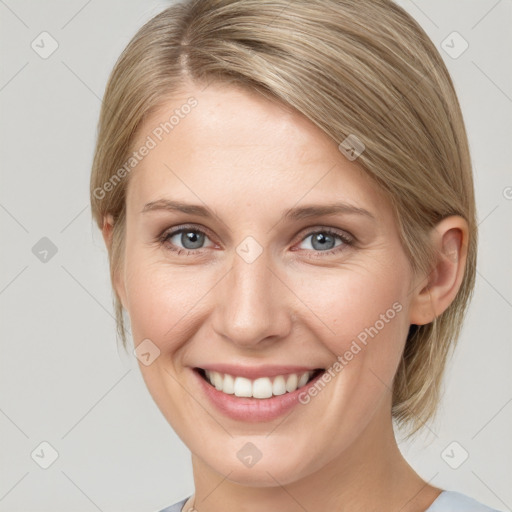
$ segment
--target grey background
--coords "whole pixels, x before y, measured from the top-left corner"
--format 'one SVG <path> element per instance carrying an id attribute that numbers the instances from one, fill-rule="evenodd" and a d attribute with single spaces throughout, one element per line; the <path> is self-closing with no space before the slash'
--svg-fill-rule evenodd
<path id="1" fill-rule="evenodd" d="M 147 392 L 134 357 L 117 349 L 106 251 L 100 233 L 91 222 L 88 200 L 88 185 L 97 121 L 106 80 L 114 62 L 138 28 L 170 3 L 139 0 L 54 0 L 50 1 L 0 0 L 1 67 L 0 71 L 1 145 L 0 219 L 2 234 L 0 269 L 1 358 L 0 377 L 0 511 L 155 511 L 194 492 L 189 452 L 170 428 Z M 448 368 L 445 393 L 437 420 L 412 442 L 400 444 L 407 459 L 424 479 L 439 487 L 463 492 L 500 510 L 512 510 L 512 385 L 511 373 L 512 243 L 511 231 L 512 197 L 511 151 L 512 71 L 510 64 L 512 5 L 511 0 L 403 1 L 399 2 L 418 20 L 441 51 L 455 82 L 467 125 L 474 166 L 480 233 L 478 272 L 475 294 L 457 351 Z M 469 43 L 469 48 L 455 60 L 441 48 L 442 41 L 455 30 Z M 30 45 L 45 30 L 59 43 L 56 51 L 44 60 Z M 50 462 L 51 449 L 40 443 L 48 442 L 59 456 L 46 470 L 39 465 Z M 456 470 L 449 466 L 459 464 L 467 451 L 469 456 Z M 44 236 L 50 240 L 57 252 L 53 254 Z"/>

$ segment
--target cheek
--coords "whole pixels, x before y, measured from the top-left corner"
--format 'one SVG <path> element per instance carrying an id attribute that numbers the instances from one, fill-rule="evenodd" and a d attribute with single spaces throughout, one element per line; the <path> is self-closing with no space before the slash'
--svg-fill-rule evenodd
<path id="1" fill-rule="evenodd" d="M 293 289 L 313 313 L 317 336 L 333 355 L 343 357 L 343 363 L 355 373 L 363 367 L 371 368 L 387 382 L 391 381 L 402 352 L 403 346 L 409 325 L 407 317 L 407 276 L 397 265 L 385 264 L 367 265 L 363 266 L 349 265 L 342 268 L 321 271 L 299 280 L 300 286 Z"/>
<path id="2" fill-rule="evenodd" d="M 353 266 L 334 270 L 328 279 L 323 272 L 311 280 L 303 278 L 297 294 L 314 313 L 308 325 L 315 336 L 332 355 L 332 363 L 328 369 L 329 377 L 325 377 L 325 384 L 319 384 L 316 391 L 302 397 L 304 404 L 312 403 L 323 412 L 323 424 L 336 426 L 333 430 L 338 440 L 333 450 L 343 450 L 353 439 L 358 426 L 366 425 L 378 411 L 389 415 L 393 381 L 401 356 L 409 325 L 407 314 L 407 275 L 396 265 L 368 265 L 357 267 Z"/>
<path id="3" fill-rule="evenodd" d="M 405 315 L 404 290 L 405 276 L 400 274 L 395 267 L 379 265 L 349 266 L 329 269 L 312 267 L 306 272 L 302 269 L 288 273 L 285 279 L 299 300 L 293 308 L 299 322 L 305 322 L 334 354 L 340 355 L 350 349 L 352 340 L 358 340 L 362 347 L 375 337 L 392 339 L 405 328 L 403 319 Z M 169 351 L 195 324 L 194 318 L 199 314 L 207 294 L 212 294 L 206 302 L 212 302 L 219 279 L 217 273 L 194 266 L 180 266 L 168 264 L 164 261 L 153 261 L 146 255 L 133 251 L 127 262 L 127 303 L 135 341 L 148 338 L 162 345 L 161 350 Z M 290 304 L 290 297 L 283 296 L 283 307 Z"/>
<path id="4" fill-rule="evenodd" d="M 197 327 L 198 316 L 201 311 L 201 304 L 207 294 L 214 287 L 218 277 L 211 272 L 200 271 L 192 266 L 183 266 L 171 265 L 161 259 L 153 261 L 148 255 L 137 256 L 135 250 L 129 262 L 127 260 L 127 303 L 134 339 L 136 344 L 143 339 L 149 338 L 157 345 L 162 353 L 171 355 L 184 343 Z"/>

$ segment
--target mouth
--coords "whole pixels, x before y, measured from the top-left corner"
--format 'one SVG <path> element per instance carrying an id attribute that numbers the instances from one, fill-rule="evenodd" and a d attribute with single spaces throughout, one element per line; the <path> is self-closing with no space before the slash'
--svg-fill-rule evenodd
<path id="1" fill-rule="evenodd" d="M 210 386 L 226 395 L 231 395 L 242 398 L 252 398 L 261 400 L 292 393 L 307 385 L 326 370 L 322 368 L 314 369 L 299 373 L 291 373 L 269 377 L 261 377 L 254 379 L 194 367 L 194 371 Z"/>

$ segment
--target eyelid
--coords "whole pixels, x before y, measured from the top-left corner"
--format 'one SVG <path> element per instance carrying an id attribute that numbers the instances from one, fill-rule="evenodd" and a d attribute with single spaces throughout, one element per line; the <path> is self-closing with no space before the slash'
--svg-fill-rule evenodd
<path id="1" fill-rule="evenodd" d="M 299 239 L 294 246 L 317 233 L 325 233 L 338 237 L 343 242 L 331 249 L 320 251 L 306 249 L 307 258 L 316 259 L 340 254 L 353 247 L 357 241 L 356 237 L 346 230 L 322 225 L 310 226 L 300 231 Z M 197 232 L 206 236 L 214 245 L 218 245 L 210 234 L 210 230 L 202 225 L 189 223 L 175 226 L 165 229 L 156 239 L 161 246 L 168 244 L 172 246 L 167 249 L 175 253 L 180 256 L 203 256 L 205 250 L 212 247 L 205 247 L 194 249 L 189 249 L 176 246 L 170 243 L 168 239 L 188 230 Z M 295 252 L 301 249 L 290 249 Z"/>
<path id="2" fill-rule="evenodd" d="M 313 234 L 320 232 L 325 232 L 339 236 L 347 242 L 355 243 L 356 237 L 349 232 L 343 229 L 331 227 L 323 225 L 318 225 L 316 226 L 312 226 L 305 228 L 298 233 L 301 235 L 297 235 L 293 238 L 299 237 L 298 241 L 302 241 Z M 172 235 L 173 236 L 184 230 L 188 229 L 194 231 L 200 232 L 208 236 L 213 242 L 213 238 L 209 229 L 202 225 L 198 224 L 183 224 L 164 229 L 158 237 L 158 239 Z"/>
<path id="3" fill-rule="evenodd" d="M 347 243 L 356 243 L 356 237 L 349 232 L 343 229 L 320 225 L 306 228 L 300 231 L 299 235 L 299 241 L 302 241 L 306 238 L 316 233 L 327 233 L 339 236 L 343 240 Z"/>
<path id="4" fill-rule="evenodd" d="M 212 236 L 210 230 L 204 226 L 197 224 L 182 224 L 170 228 L 166 228 L 161 234 L 157 236 L 157 240 L 164 242 L 165 240 L 185 231 L 194 231 L 203 234 L 211 240 L 214 244 L 218 245 L 214 240 L 215 237 Z M 178 249 L 198 252 L 206 248 L 194 249 L 190 249 L 180 248 Z"/>

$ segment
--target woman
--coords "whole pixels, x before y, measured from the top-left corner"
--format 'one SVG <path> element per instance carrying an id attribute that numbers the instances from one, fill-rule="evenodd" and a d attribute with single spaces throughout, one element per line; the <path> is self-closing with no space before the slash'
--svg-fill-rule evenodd
<path id="1" fill-rule="evenodd" d="M 476 278 L 477 230 L 471 165 L 463 119 L 450 77 L 435 47 L 413 19 L 389 0 L 202 0 L 174 5 L 150 20 L 135 36 L 118 60 L 106 88 L 91 179 L 91 209 L 108 247 L 119 333 L 126 348 L 123 310 L 129 314 L 135 350 L 146 385 L 161 412 L 192 453 L 195 493 L 164 511 L 194 510 L 207 512 L 267 510 L 491 511 L 470 497 L 429 485 L 410 467 L 399 451 L 393 430 L 393 419 L 412 435 L 434 414 L 446 359 L 457 340 Z"/>

